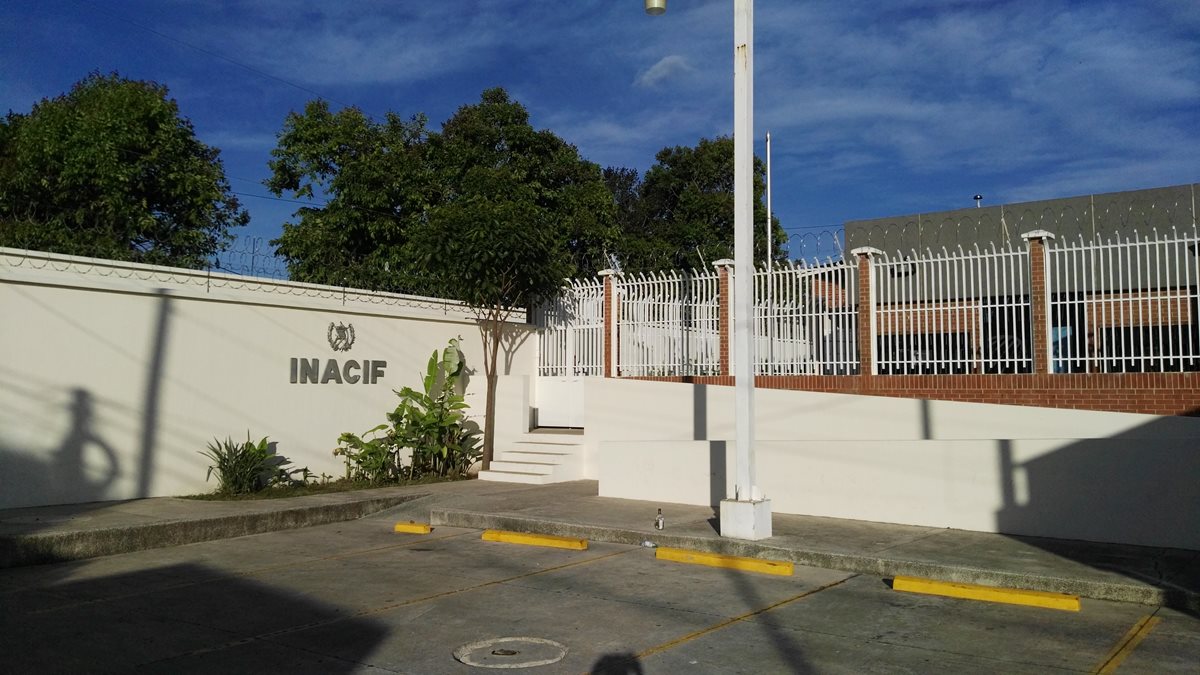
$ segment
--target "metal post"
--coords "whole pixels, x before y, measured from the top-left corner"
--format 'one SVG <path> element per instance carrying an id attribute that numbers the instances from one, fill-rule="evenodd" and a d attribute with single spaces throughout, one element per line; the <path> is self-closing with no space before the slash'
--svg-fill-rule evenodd
<path id="1" fill-rule="evenodd" d="M 770 502 L 762 497 L 755 484 L 754 445 L 754 389 L 753 240 L 753 49 L 753 0 L 734 0 L 734 151 L 735 251 L 734 298 L 735 398 L 736 442 L 734 495 L 721 504 L 721 536 L 755 540 L 771 537 Z"/>
<path id="2" fill-rule="evenodd" d="M 752 499 L 754 486 L 753 419 L 754 374 L 753 251 L 752 223 L 753 219 L 753 91 L 752 38 L 753 0 L 735 0 L 734 62 L 735 224 L 735 310 L 734 315 L 737 461 L 734 499 L 741 501 Z"/>
<path id="3" fill-rule="evenodd" d="M 753 102 L 753 0 L 734 0 L 734 168 L 735 234 L 734 311 L 736 452 L 735 457 L 735 490 L 733 498 L 721 501 L 720 535 L 735 538 L 757 540 L 772 536 L 770 501 L 762 497 L 755 484 L 753 414 L 754 369 L 753 262 Z M 666 0 L 645 0 L 646 12 L 652 15 L 662 14 L 666 8 Z"/>
<path id="4" fill-rule="evenodd" d="M 776 321 L 774 304 L 773 267 L 773 235 L 771 177 L 771 136 L 769 130 L 765 136 L 766 168 L 766 256 L 767 278 L 767 310 L 766 314 L 768 339 L 768 372 L 772 374 L 776 373 L 775 340 L 775 333 Z"/>
<path id="5" fill-rule="evenodd" d="M 766 173 L 766 255 L 767 268 L 770 272 L 773 266 L 773 242 L 771 177 L 771 136 L 769 130 L 765 135 Z"/>

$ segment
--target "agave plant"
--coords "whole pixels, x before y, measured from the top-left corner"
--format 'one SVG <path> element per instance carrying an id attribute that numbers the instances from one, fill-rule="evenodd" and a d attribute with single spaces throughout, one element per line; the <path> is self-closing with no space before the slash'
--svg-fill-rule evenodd
<path id="1" fill-rule="evenodd" d="M 235 442 L 229 437 L 222 442 L 218 438 L 208 444 L 208 450 L 199 452 L 215 463 L 208 467 L 206 482 L 216 473 L 218 480 L 218 492 L 224 494 L 246 494 L 259 491 L 267 487 L 281 483 L 295 482 L 293 474 L 300 473 L 307 478 L 308 472 L 306 468 L 293 470 L 289 469 L 290 461 L 271 452 L 268 436 L 257 442 L 252 441 L 248 432 L 246 442 Z"/>

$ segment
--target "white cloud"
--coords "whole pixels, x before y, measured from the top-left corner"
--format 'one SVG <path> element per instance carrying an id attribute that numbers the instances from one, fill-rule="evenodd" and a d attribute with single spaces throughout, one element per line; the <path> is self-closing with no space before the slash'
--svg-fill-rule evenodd
<path id="1" fill-rule="evenodd" d="M 1121 191 L 1165 186 L 1200 180 L 1197 175 L 1194 158 L 1179 152 L 1170 156 L 1139 158 L 1116 157 L 1098 160 L 1085 159 L 1063 164 L 1037 176 L 1035 180 L 1020 182 L 1009 189 L 1006 201 L 1029 201 L 1075 195 Z"/>
<path id="2" fill-rule="evenodd" d="M 653 65 L 639 74 L 635 81 L 636 86 L 651 88 L 655 87 L 667 80 L 692 71 L 686 59 L 682 56 L 673 54 L 662 58 Z"/>
<path id="3" fill-rule="evenodd" d="M 992 198 L 1031 198 L 1200 180 L 1194 158 L 1200 155 L 1200 4 L 1192 0 L 1057 2 L 1046 0 L 814 0 L 803 2 L 758 2 L 755 41 L 756 142 L 768 128 L 773 136 L 776 205 L 785 223 L 825 222 L 909 208 L 926 210 L 981 190 Z M 523 3 L 476 0 L 427 3 L 369 0 L 353 3 L 269 0 L 247 3 L 128 0 L 128 15 L 162 33 L 300 86 L 298 90 L 92 11 L 73 20 L 63 8 L 13 15 L 13 23 L 31 26 L 11 45 L 0 45 L 0 63 L 13 73 L 0 89 L 0 103 L 26 109 L 37 96 L 58 94 L 93 67 L 166 82 L 207 142 L 233 151 L 245 176 L 261 170 L 284 115 L 317 94 L 370 112 L 427 113 L 434 128 L 460 105 L 475 102 L 482 87 L 501 85 L 528 107 L 535 125 L 556 132 L 597 163 L 646 168 L 660 148 L 729 133 L 732 126 L 732 14 L 728 0 L 675 1 L 666 16 L 648 19 L 635 4 L 588 0 L 559 3 Z"/>
<path id="4" fill-rule="evenodd" d="M 643 169 L 652 164 L 655 153 L 664 147 L 680 144 L 693 144 L 702 136 L 712 137 L 720 134 L 716 121 L 708 110 L 682 107 L 646 110 L 634 115 L 600 117 L 584 112 L 558 113 L 550 117 L 549 126 L 554 132 L 578 147 L 583 157 L 604 166 L 626 166 Z"/>
<path id="5" fill-rule="evenodd" d="M 303 8 L 289 3 L 257 3 L 249 9 L 251 20 L 241 16 L 219 29 L 226 39 L 223 45 L 212 45 L 212 26 L 197 27 L 192 41 L 287 80 L 318 86 L 417 82 L 467 68 L 475 61 L 485 57 L 490 50 L 513 39 L 521 31 L 511 15 L 498 6 L 482 5 L 469 12 L 453 3 L 394 3 L 359 5 L 328 3 Z M 230 21 L 223 14 L 214 20 Z"/>
<path id="6" fill-rule="evenodd" d="M 842 164 L 832 159 L 847 152 L 890 160 L 898 171 L 979 173 L 1038 172 L 1086 157 L 1109 157 L 1119 164 L 1159 166 L 1150 156 L 1173 156 L 1172 148 L 1200 149 L 1195 112 L 1200 102 L 1200 46 L 1163 26 L 1164 18 L 1123 4 L 1099 3 L 1080 10 L 1029 1 L 998 4 L 923 6 L 920 12 L 900 12 L 889 6 L 881 15 L 861 4 L 812 3 L 775 13 L 764 23 L 758 60 L 764 71 L 756 78 L 759 119 L 780 135 L 803 140 L 811 156 L 829 153 L 822 164 Z M 1165 162 L 1153 172 L 1166 178 L 1175 162 Z M 1108 174 L 1094 168 L 1097 183 L 1111 184 Z M 1080 166 L 1076 175 L 1085 176 L 1088 170 Z"/>

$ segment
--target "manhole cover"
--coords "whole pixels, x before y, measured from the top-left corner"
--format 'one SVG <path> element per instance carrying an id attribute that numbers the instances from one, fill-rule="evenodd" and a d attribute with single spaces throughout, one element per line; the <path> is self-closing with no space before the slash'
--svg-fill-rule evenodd
<path id="1" fill-rule="evenodd" d="M 467 644 L 455 649 L 453 653 L 455 659 L 469 666 L 485 668 L 526 668 L 556 663 L 566 656 L 568 648 L 560 643 L 547 639 L 531 637 L 501 637 Z"/>

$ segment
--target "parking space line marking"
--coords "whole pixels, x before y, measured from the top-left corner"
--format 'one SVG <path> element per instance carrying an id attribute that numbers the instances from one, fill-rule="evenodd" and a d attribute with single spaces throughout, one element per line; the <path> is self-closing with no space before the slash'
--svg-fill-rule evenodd
<path id="1" fill-rule="evenodd" d="M 787 576 L 792 576 L 794 567 L 792 562 L 788 562 L 735 556 L 666 547 L 660 547 L 656 549 L 656 559 L 683 563 L 696 564 L 728 569 L 757 572 L 767 574 Z"/>
<path id="2" fill-rule="evenodd" d="M 418 523 L 410 521 L 406 523 L 399 522 L 394 525 L 393 532 L 397 533 L 418 534 L 429 534 L 431 531 L 431 526 L 426 523 Z"/>
<path id="3" fill-rule="evenodd" d="M 893 580 L 893 590 L 899 591 L 1001 603 L 1031 606 L 1068 611 L 1080 611 L 1080 596 L 1039 591 L 985 586 L 963 583 L 945 582 L 905 576 L 896 576 Z"/>
<path id="4" fill-rule="evenodd" d="M 1152 614 L 1142 617 L 1131 627 L 1106 656 L 1104 660 L 1093 672 L 1097 675 L 1103 675 L 1114 673 L 1120 665 L 1147 635 L 1162 619 Z"/>
<path id="5" fill-rule="evenodd" d="M 229 641 L 218 645 L 197 649 L 187 653 L 175 655 L 140 665 L 144 666 L 163 661 L 191 657 L 290 634 L 319 627 L 323 627 L 359 618 L 383 613 L 404 607 L 485 588 L 551 572 L 596 562 L 606 559 L 639 551 L 639 547 L 600 555 L 582 560 L 575 560 L 560 565 L 532 571 L 506 578 L 481 583 L 471 586 L 389 604 L 380 607 L 365 609 L 328 619 L 288 627 L 256 635 Z"/>
<path id="6" fill-rule="evenodd" d="M 484 531 L 481 538 L 485 541 L 499 542 L 576 550 L 586 550 L 588 546 L 588 539 L 551 535 L 515 532 L 489 529 Z"/>
<path id="7" fill-rule="evenodd" d="M 675 639 L 646 649 L 636 654 L 637 658 L 642 659 L 674 648 L 724 628 L 735 623 L 746 620 L 765 613 L 777 608 L 813 595 L 817 593 L 844 583 L 860 575 L 852 574 L 846 578 L 812 589 L 762 608 L 745 613 L 722 621 L 706 628 L 698 630 Z"/>
<path id="8" fill-rule="evenodd" d="M 400 602 L 378 608 L 360 611 L 350 616 L 363 616 L 386 612 L 400 607 L 436 599 L 522 579 L 568 568 L 591 563 L 608 558 L 633 552 L 639 549 L 618 551 L 582 560 L 577 560 L 544 569 L 540 569 L 503 579 L 495 580 L 460 589 L 442 592 L 428 596 Z M 351 617 L 346 616 L 327 622 L 321 622 L 321 624 L 344 620 Z M 283 629 L 283 632 L 292 632 L 292 629 Z"/>

